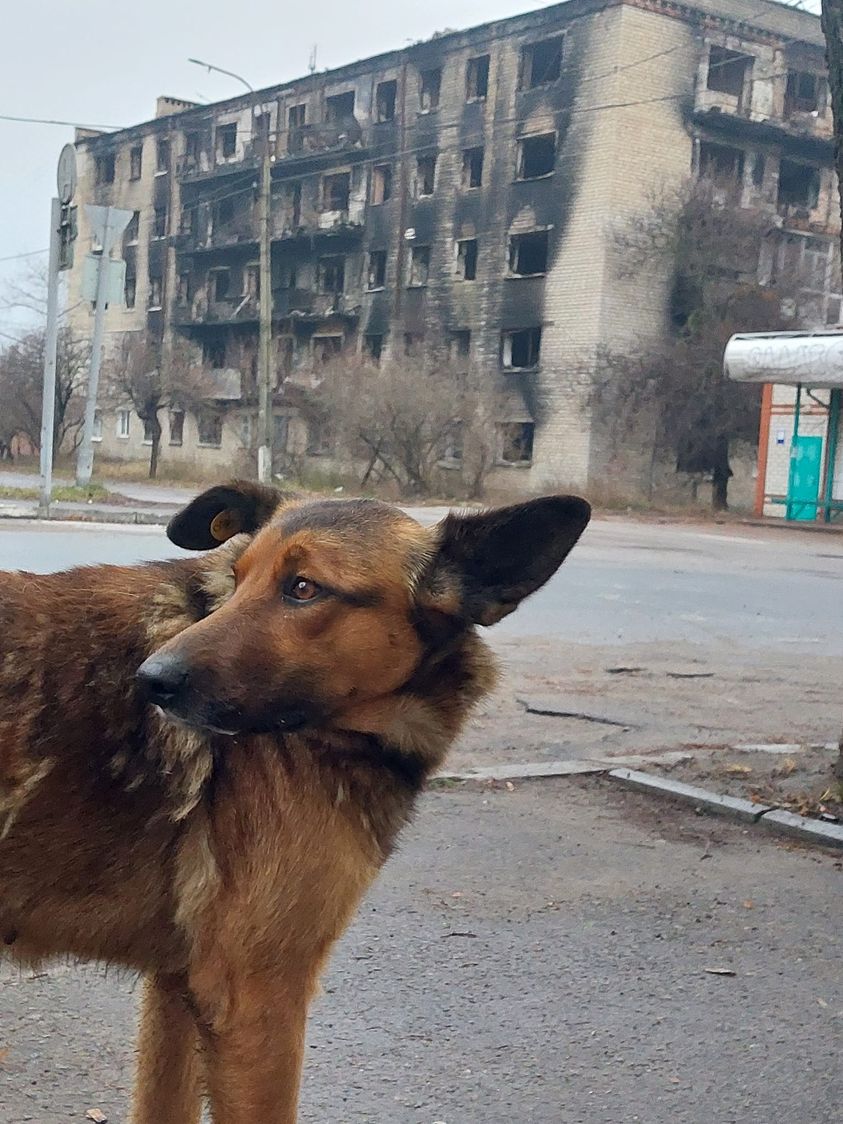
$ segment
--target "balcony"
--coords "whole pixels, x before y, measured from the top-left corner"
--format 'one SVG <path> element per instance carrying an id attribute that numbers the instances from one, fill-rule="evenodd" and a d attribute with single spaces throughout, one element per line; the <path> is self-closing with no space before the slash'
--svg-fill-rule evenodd
<path id="1" fill-rule="evenodd" d="M 303 157 L 361 147 L 363 134 L 362 128 L 356 118 L 352 116 L 335 121 L 299 126 L 289 130 L 287 144 L 287 156 L 292 157 Z"/>
<path id="2" fill-rule="evenodd" d="M 320 293 L 309 290 L 297 289 L 279 289 L 273 291 L 273 316 L 280 319 L 287 318 L 309 321 L 319 321 L 334 317 L 353 319 L 359 317 L 359 304 L 354 304 L 345 293 Z"/>
<path id="3" fill-rule="evenodd" d="M 257 298 L 250 295 L 213 301 L 209 301 L 202 290 L 190 302 L 177 304 L 174 310 L 174 319 L 180 326 L 197 326 L 220 325 L 257 322 L 259 315 L 259 303 Z"/>

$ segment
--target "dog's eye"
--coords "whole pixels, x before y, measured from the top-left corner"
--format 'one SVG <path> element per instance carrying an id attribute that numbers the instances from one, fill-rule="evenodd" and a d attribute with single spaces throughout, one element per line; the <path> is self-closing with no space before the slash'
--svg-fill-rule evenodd
<path id="1" fill-rule="evenodd" d="M 311 601 L 318 597 L 321 592 L 321 587 L 316 583 L 300 575 L 296 575 L 285 584 L 284 591 L 284 595 L 287 599 L 298 602 L 304 602 Z"/>

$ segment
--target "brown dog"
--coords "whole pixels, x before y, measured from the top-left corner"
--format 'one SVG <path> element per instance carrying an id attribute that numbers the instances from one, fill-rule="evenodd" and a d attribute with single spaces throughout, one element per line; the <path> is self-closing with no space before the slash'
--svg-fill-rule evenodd
<path id="1" fill-rule="evenodd" d="M 217 1124 L 295 1124 L 307 1006 L 327 954 L 388 855 L 422 787 L 494 678 L 492 659 L 473 626 L 493 624 L 549 579 L 589 522 L 589 505 L 575 497 L 549 497 L 485 514 L 449 517 L 430 531 L 392 507 L 373 501 L 310 502 L 239 482 L 206 491 L 173 520 L 168 532 L 175 543 L 211 554 L 132 568 L 101 566 L 47 576 L 5 574 L 0 589 L 0 940 L 22 961 L 64 954 L 121 963 L 146 974 L 134 1124 L 196 1124 L 205 1093 Z"/>

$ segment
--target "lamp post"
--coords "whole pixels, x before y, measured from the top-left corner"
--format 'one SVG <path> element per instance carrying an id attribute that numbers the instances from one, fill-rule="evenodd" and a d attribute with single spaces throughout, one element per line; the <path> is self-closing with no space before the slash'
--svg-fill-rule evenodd
<path id="1" fill-rule="evenodd" d="M 259 439 L 257 461 L 257 472 L 260 483 L 270 484 L 272 479 L 272 454 L 274 434 L 274 424 L 272 408 L 273 378 L 271 355 L 272 294 L 271 281 L 271 240 L 270 236 L 271 202 L 270 114 L 262 112 L 261 163 L 258 199 L 259 251 L 259 336 L 258 349 Z M 240 81 L 252 94 L 255 89 L 243 77 L 233 72 L 192 57 L 189 62 Z"/>

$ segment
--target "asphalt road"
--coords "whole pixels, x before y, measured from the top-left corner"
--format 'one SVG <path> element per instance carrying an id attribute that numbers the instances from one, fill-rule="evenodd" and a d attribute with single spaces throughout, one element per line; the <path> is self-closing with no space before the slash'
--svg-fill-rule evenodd
<path id="1" fill-rule="evenodd" d="M 797 1124 L 839 1122 L 843 1093 L 843 993 L 840 859 L 785 846 L 734 826 L 608 788 L 609 782 L 563 781 L 491 791 L 448 791 L 428 795 L 415 824 L 337 951 L 311 1019 L 302 1124 L 618 1124 Z M 126 1120 L 135 983 L 88 969 L 61 969 L 40 979 L 0 974 L 0 1121 L 63 1124 L 98 1106 L 113 1124 Z M 711 975 L 706 969 L 729 969 L 734 975 Z"/>
<path id="2" fill-rule="evenodd" d="M 843 656 L 843 536 L 751 528 L 708 528 L 595 519 L 568 561 L 546 588 L 492 630 L 498 638 L 541 635 L 599 645 L 682 641 L 699 644 L 725 643 L 758 648 L 783 645 L 794 652 Z M 0 521 L 0 568 L 44 571 L 97 562 L 127 563 L 177 555 L 160 528 L 102 527 L 66 524 L 40 524 Z M 415 513 L 429 520 L 429 508 Z"/>

